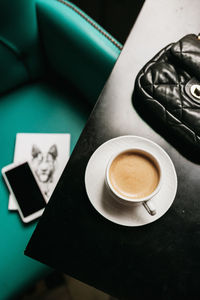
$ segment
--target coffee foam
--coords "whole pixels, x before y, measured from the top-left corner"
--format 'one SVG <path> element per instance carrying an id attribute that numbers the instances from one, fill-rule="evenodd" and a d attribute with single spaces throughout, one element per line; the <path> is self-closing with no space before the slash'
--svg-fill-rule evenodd
<path id="1" fill-rule="evenodd" d="M 122 196 L 127 198 L 134 199 L 140 199 L 148 196 L 155 190 L 158 185 L 160 178 L 160 173 L 158 168 L 153 160 L 148 156 L 140 151 L 136 150 L 130 150 L 120 154 L 115 158 L 111 164 L 109 171 L 109 177 L 111 184 L 116 192 Z"/>

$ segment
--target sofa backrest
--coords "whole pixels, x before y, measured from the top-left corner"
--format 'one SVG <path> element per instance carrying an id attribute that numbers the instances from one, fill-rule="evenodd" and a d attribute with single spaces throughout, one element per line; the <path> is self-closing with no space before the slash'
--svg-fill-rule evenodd
<path id="1" fill-rule="evenodd" d="M 49 66 L 51 71 L 56 73 L 65 80 L 69 82 L 82 92 L 86 98 L 94 104 L 117 58 L 121 51 L 122 46 L 115 39 L 93 20 L 77 7 L 70 2 L 63 0 L 0 0 L 0 94 L 31 80 L 34 80 L 44 74 L 45 66 Z"/>
<path id="2" fill-rule="evenodd" d="M 25 82 L 38 77 L 43 70 L 40 55 L 38 39 L 38 29 L 37 24 L 35 0 L 19 0 L 15 1 L 11 0 L 0 0 L 0 80 L 0 94 L 9 90 Z"/>
<path id="3" fill-rule="evenodd" d="M 94 104 L 121 51 L 122 45 L 118 42 L 98 24 L 86 14 L 76 6 L 67 0 L 37 0 L 37 6 L 39 29 L 45 53 L 48 63 L 52 68 L 56 72 L 63 78 L 70 82 L 85 95 L 90 102 Z"/>

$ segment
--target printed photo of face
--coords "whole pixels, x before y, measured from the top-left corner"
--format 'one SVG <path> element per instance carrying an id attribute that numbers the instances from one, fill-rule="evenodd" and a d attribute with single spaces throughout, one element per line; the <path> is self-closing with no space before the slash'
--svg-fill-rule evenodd
<path id="1" fill-rule="evenodd" d="M 45 194 L 47 195 L 48 193 L 48 184 L 53 183 L 53 179 L 54 173 L 56 169 L 56 162 L 58 154 L 57 146 L 55 144 L 51 146 L 47 152 L 41 150 L 37 145 L 33 145 L 32 148 L 32 159 L 31 164 L 36 175 L 38 179 L 43 185 Z M 45 183 L 46 185 L 46 190 L 45 187 Z"/>

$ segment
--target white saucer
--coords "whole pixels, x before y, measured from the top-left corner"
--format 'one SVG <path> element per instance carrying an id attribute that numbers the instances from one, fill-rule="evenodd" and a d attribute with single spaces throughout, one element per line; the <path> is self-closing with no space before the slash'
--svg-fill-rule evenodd
<path id="1" fill-rule="evenodd" d="M 155 221 L 165 214 L 172 204 L 176 195 L 177 187 L 177 175 L 173 163 L 168 155 L 160 146 L 149 140 L 138 136 L 122 136 L 110 140 L 101 145 L 92 155 L 87 165 L 85 173 L 85 183 L 86 189 L 90 202 L 99 213 L 106 218 L 111 221 L 118 224 L 128 226 L 141 226 Z M 152 216 L 147 212 L 143 205 L 130 207 L 120 204 L 114 199 L 110 195 L 105 186 L 105 177 L 106 167 L 111 156 L 118 152 L 120 150 L 124 150 L 128 147 L 141 147 L 146 150 L 151 152 L 159 158 L 163 172 L 163 182 L 159 192 L 153 199 L 157 211 L 156 215 Z"/>

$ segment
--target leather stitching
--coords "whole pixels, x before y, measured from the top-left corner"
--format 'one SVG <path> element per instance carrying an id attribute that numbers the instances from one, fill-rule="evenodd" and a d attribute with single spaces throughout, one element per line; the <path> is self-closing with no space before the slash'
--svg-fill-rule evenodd
<path id="1" fill-rule="evenodd" d="M 157 103 L 164 113 L 162 117 L 169 125 L 173 119 L 173 124 L 170 124 L 174 127 L 179 127 L 183 126 L 185 129 L 190 131 L 190 135 L 193 136 L 193 140 L 195 140 L 198 144 L 200 137 L 198 132 L 197 134 L 191 126 L 187 124 L 187 115 L 186 117 L 183 115 L 184 111 L 189 113 L 191 111 L 196 111 L 200 113 L 199 104 L 190 102 L 188 107 L 184 104 L 184 100 L 188 102 L 188 99 L 186 95 L 182 94 L 182 89 L 185 84 L 189 79 L 192 75 L 180 73 L 178 68 L 178 72 L 175 68 L 174 70 L 178 76 L 177 79 L 177 83 L 171 83 L 161 82 L 153 80 L 152 75 L 152 67 L 155 63 L 164 62 L 168 62 L 167 56 L 168 58 L 167 52 L 173 44 L 171 44 L 162 50 L 148 63 L 144 67 L 141 71 L 138 79 L 140 88 L 145 96 L 145 100 L 149 102 L 150 98 L 152 102 Z M 160 86 L 166 86 L 164 85 L 174 86 L 176 91 L 179 95 L 177 95 L 181 107 L 177 107 L 173 108 L 169 111 L 165 106 L 167 103 L 167 98 L 164 100 L 165 104 L 161 103 L 160 101 L 156 100 L 156 95 L 155 90 Z M 192 56 L 195 55 L 199 55 L 199 50 L 195 51 L 189 50 L 185 52 L 183 49 L 183 45 L 182 41 L 179 41 L 179 45 L 180 51 L 172 51 L 180 56 L 180 58 L 184 59 L 183 55 L 188 54 Z M 148 83 L 144 83 L 141 81 L 144 77 L 149 69 L 151 77 L 145 79 Z M 150 93 L 145 89 L 148 87 L 152 87 L 152 93 Z M 199 130 L 198 123 L 193 125 Z M 174 124 L 174 121 L 179 122 L 176 124 Z M 181 81 L 184 77 L 184 82 Z M 177 114 L 179 110 L 180 114 Z M 175 116 L 173 113 L 176 112 Z M 165 94 L 162 95 L 165 97 Z"/>
<path id="2" fill-rule="evenodd" d="M 165 112 L 165 121 L 166 119 L 166 112 L 176 120 L 176 121 L 180 123 L 180 125 L 184 125 L 186 128 L 190 130 L 195 138 L 196 141 L 198 137 L 199 139 L 200 137 L 198 134 L 197 134 L 189 127 L 181 120 L 180 120 L 171 114 L 159 101 L 149 95 L 150 98 L 146 99 L 148 100 L 152 100 L 150 101 L 155 102 L 159 104 Z M 179 109 L 181 108 L 176 108 Z"/>
<path id="3" fill-rule="evenodd" d="M 179 89 L 179 93 L 180 97 L 179 98 L 181 102 L 181 107 L 178 107 L 172 110 L 173 111 L 171 112 L 165 108 L 163 104 L 162 104 L 157 100 L 155 98 L 155 92 L 154 90 L 155 86 L 163 85 L 164 86 L 169 84 L 169 83 L 162 83 L 155 84 L 152 79 L 152 83 L 146 84 L 142 84 L 141 81 L 148 69 L 152 67 L 151 66 L 160 61 L 162 61 L 162 55 L 166 53 L 168 50 L 170 45 L 168 45 L 162 52 L 162 54 L 158 53 L 150 62 L 145 65 L 143 69 L 142 69 L 138 78 L 139 85 L 145 96 L 146 101 L 151 101 L 158 104 L 163 110 L 164 114 L 164 118 L 167 123 L 169 123 L 169 117 L 173 122 L 173 126 L 175 127 L 179 126 L 178 127 L 182 126 L 189 130 L 193 137 L 196 143 L 199 143 L 200 137 L 197 133 L 195 133 L 193 129 L 188 126 L 182 119 L 183 109 L 188 110 L 199 109 L 198 105 L 187 107 L 186 108 L 183 104 L 181 94 L 181 88 L 184 84 L 185 83 L 179 82 L 176 84 L 170 83 L 173 86 L 177 86 Z M 153 92 L 151 96 L 144 88 L 149 86 L 153 86 Z M 180 119 L 173 115 L 172 113 L 175 110 L 180 110 L 181 114 Z M 152 69 L 150 69 L 151 75 L 152 73 Z M 177 122 L 177 124 L 174 124 L 174 121 Z M 182 54 L 181 52 L 180 55 Z"/>
<path id="4" fill-rule="evenodd" d="M 56 0 L 59 2 L 67 6 L 75 12 L 91 25 L 99 32 L 111 42 L 120 50 L 122 50 L 123 47 L 118 43 L 108 34 L 104 31 L 97 25 L 88 17 L 86 15 L 85 16 L 83 12 L 71 4 L 68 3 L 63 0 Z"/>

